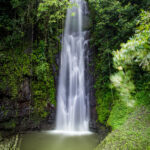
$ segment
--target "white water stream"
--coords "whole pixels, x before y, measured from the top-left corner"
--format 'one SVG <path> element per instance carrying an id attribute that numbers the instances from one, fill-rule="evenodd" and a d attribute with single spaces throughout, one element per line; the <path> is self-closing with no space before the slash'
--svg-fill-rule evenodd
<path id="1" fill-rule="evenodd" d="M 63 38 L 61 56 L 61 60 L 59 76 L 59 80 L 57 98 L 57 107 L 56 126 L 56 130 L 59 131 L 67 132 L 74 131 L 85 132 L 89 130 L 89 102 L 88 89 L 86 86 L 88 81 L 85 80 L 86 76 L 85 71 L 85 65 L 88 57 L 86 52 L 88 40 L 86 39 L 87 31 L 83 31 L 83 24 L 86 24 L 86 22 L 83 22 L 84 18 L 87 14 L 88 13 L 87 8 L 86 2 L 83 0 L 70 0 L 71 3 L 75 3 L 78 5 L 67 10 L 67 15 L 65 28 L 65 32 Z"/>

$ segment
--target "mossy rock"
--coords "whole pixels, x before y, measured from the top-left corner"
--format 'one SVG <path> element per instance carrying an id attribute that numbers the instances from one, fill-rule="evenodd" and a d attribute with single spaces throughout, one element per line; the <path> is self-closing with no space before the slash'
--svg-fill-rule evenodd
<path id="1" fill-rule="evenodd" d="M 19 143 L 21 139 L 19 135 L 15 135 L 8 138 L 5 138 L 4 140 L 0 142 L 0 150 L 20 150 L 19 147 Z"/>
<path id="2" fill-rule="evenodd" d="M 113 131 L 97 146 L 96 150 L 149 150 L 150 148 L 150 110 L 144 107 L 139 107 L 133 112 L 124 124 L 117 129 Z"/>

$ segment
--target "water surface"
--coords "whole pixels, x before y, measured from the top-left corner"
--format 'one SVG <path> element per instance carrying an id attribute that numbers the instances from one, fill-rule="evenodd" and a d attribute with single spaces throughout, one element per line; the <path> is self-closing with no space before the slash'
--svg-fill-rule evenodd
<path id="1" fill-rule="evenodd" d="M 21 146 L 20 150 L 92 150 L 95 148 L 98 143 L 98 139 L 96 134 L 87 134 L 83 135 L 82 133 L 81 135 L 75 134 L 77 135 L 67 134 L 68 135 L 63 134 L 47 132 L 34 132 L 30 133 L 23 135 L 23 140 L 22 138 Z"/>

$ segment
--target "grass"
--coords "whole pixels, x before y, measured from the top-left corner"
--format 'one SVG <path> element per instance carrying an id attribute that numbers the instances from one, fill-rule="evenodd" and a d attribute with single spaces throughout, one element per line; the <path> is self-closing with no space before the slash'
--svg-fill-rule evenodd
<path id="1" fill-rule="evenodd" d="M 97 146 L 96 150 L 150 150 L 150 110 L 147 108 L 143 106 L 141 107 L 137 107 L 135 110 L 126 121 L 125 123 L 113 131 Z"/>

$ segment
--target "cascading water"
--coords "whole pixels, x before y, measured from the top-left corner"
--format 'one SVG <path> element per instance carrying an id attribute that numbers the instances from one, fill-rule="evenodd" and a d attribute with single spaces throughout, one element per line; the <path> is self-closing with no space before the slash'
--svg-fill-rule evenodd
<path id="1" fill-rule="evenodd" d="M 83 0 L 70 0 L 71 3 L 75 3 L 77 4 L 76 8 L 75 6 L 67 10 L 67 15 L 65 28 L 65 32 L 63 38 L 61 57 L 61 63 L 60 65 L 59 80 L 57 98 L 57 111 L 56 126 L 56 130 L 67 131 L 88 131 L 89 121 L 89 102 L 88 89 L 86 86 L 88 82 L 84 79 L 86 78 L 85 67 L 88 60 L 87 49 L 88 40 L 86 38 L 88 33 L 87 31 L 83 31 L 83 24 L 86 24 L 86 17 L 88 12 L 86 2 Z"/>

